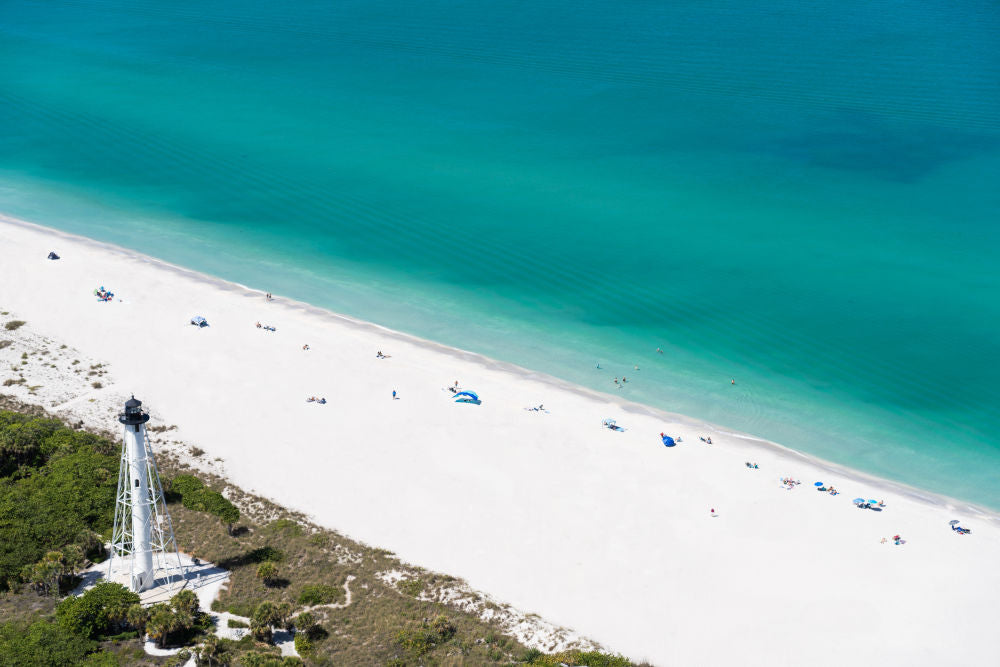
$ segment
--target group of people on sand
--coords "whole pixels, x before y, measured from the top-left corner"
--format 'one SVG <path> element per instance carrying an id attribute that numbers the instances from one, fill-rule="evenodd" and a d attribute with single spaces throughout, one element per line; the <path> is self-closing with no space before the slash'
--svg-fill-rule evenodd
<path id="1" fill-rule="evenodd" d="M 274 332 L 276 329 L 275 327 L 268 325 L 262 325 L 258 320 L 256 323 L 256 328 Z M 303 349 L 307 349 L 307 347 Z"/>
<path id="2" fill-rule="evenodd" d="M 102 286 L 93 290 L 93 294 L 97 297 L 99 301 L 107 302 L 113 300 L 114 294 Z"/>
<path id="3" fill-rule="evenodd" d="M 382 352 L 380 349 L 378 352 L 377 350 L 376 358 L 381 359 L 387 359 L 391 357 L 391 355 L 387 355 Z"/>
<path id="4" fill-rule="evenodd" d="M 305 400 L 307 401 L 305 402 L 313 402 L 322 404 L 326 404 L 327 401 L 326 401 L 325 397 L 321 397 L 311 396 Z"/>
<path id="5" fill-rule="evenodd" d="M 832 484 L 828 487 L 820 485 L 822 486 L 817 487 L 817 490 L 821 492 L 826 492 L 833 496 L 837 495 L 840 493 Z"/>
<path id="6" fill-rule="evenodd" d="M 759 467 L 757 463 L 756 462 L 752 463 L 748 461 L 746 462 L 745 463 L 746 467 L 752 469 L 758 469 Z"/>
<path id="7" fill-rule="evenodd" d="M 781 478 L 781 483 L 786 486 L 788 490 L 792 490 L 793 488 L 802 483 L 799 481 L 789 477 Z"/>
<path id="8" fill-rule="evenodd" d="M 700 440 L 707 443 L 708 444 L 713 444 L 712 441 L 711 437 L 710 436 L 708 437 L 700 437 Z"/>
<path id="9" fill-rule="evenodd" d="M 882 500 L 877 503 L 867 502 L 857 503 L 857 507 L 861 509 L 874 509 L 879 510 L 883 509 L 887 506 Z"/>

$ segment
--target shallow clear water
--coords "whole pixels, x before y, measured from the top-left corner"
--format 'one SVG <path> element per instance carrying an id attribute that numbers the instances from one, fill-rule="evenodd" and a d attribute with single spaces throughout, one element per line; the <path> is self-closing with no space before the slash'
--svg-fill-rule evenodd
<path id="1" fill-rule="evenodd" d="M 767 6 L 738 0 L 692 3 L 534 1 L 491 3 L 149 1 L 39 2 L 7 0 L 0 6 L 0 211 L 140 250 L 156 257 L 613 392 L 612 377 L 630 376 L 624 397 L 746 431 L 847 465 L 1000 509 L 1000 422 L 994 378 L 1000 368 L 1000 252 L 1000 15 L 994 3 L 778 2 Z"/>

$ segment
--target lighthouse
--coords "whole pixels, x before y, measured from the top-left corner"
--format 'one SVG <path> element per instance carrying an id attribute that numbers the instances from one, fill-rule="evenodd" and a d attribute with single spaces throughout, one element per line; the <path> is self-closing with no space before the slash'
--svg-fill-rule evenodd
<path id="1" fill-rule="evenodd" d="M 169 514 L 164 501 L 161 482 L 145 426 L 150 417 L 142 408 L 142 402 L 133 397 L 126 402 L 118 420 L 124 427 L 112 543 L 108 571 L 108 580 L 124 579 L 123 583 L 133 592 L 140 593 L 163 583 L 169 583 L 176 577 L 169 572 L 175 567 L 168 566 L 168 558 L 176 563 L 176 572 L 183 581 L 183 572 Z M 161 575 L 170 575 L 163 579 Z"/>

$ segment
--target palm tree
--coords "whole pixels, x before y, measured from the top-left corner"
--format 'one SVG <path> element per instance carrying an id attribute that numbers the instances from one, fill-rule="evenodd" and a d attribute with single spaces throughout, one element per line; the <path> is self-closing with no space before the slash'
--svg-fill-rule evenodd
<path id="1" fill-rule="evenodd" d="M 314 616 L 311 612 L 305 611 L 296 616 L 293 622 L 296 631 L 308 635 L 312 633 L 316 623 Z"/>
<path id="2" fill-rule="evenodd" d="M 75 576 L 78 570 L 83 568 L 85 561 L 86 561 L 83 550 L 79 545 L 71 544 L 63 547 L 63 559 L 68 574 Z"/>
<path id="3" fill-rule="evenodd" d="M 50 591 L 58 598 L 60 591 L 60 584 L 63 576 L 67 571 L 66 563 L 62 552 L 58 551 L 50 551 L 45 556 L 42 561 L 46 565 L 45 570 L 49 575 L 51 582 L 51 586 Z"/>
<path id="4" fill-rule="evenodd" d="M 196 616 L 199 610 L 199 602 L 197 596 L 190 590 L 182 590 L 171 599 L 171 607 L 177 612 L 182 612 L 192 617 Z"/>
<path id="5" fill-rule="evenodd" d="M 198 665 L 204 664 L 208 667 L 212 667 L 215 659 L 219 653 L 219 638 L 215 635 L 209 635 L 201 646 L 197 651 Z"/>
<path id="6" fill-rule="evenodd" d="M 143 636 L 145 633 L 146 624 L 149 617 L 149 612 L 139 604 L 133 604 L 126 610 L 126 621 Z"/>
<path id="7" fill-rule="evenodd" d="M 163 648 L 165 644 L 166 638 L 170 633 L 177 629 L 176 624 L 177 623 L 175 614 L 168 605 L 161 603 L 149 607 L 149 615 L 146 627 L 150 637 L 156 640 L 158 647 Z"/>
<path id="8" fill-rule="evenodd" d="M 277 611 L 279 618 L 279 624 L 285 628 L 288 632 L 292 632 L 294 625 L 291 618 L 292 606 L 289 601 L 283 601 L 277 605 Z"/>
<path id="9" fill-rule="evenodd" d="M 265 561 L 258 566 L 256 573 L 257 578 L 263 581 L 265 585 L 270 586 L 272 582 L 278 578 L 279 570 L 276 564 L 271 561 Z"/>
<path id="10" fill-rule="evenodd" d="M 227 532 L 231 537 L 233 534 L 233 524 L 237 522 L 241 516 L 238 508 L 231 504 L 220 512 L 220 520 L 227 525 Z"/>
<path id="11" fill-rule="evenodd" d="M 270 643 L 272 639 L 272 626 L 280 622 L 280 618 L 276 604 L 269 601 L 264 601 L 259 604 L 250 619 L 250 629 L 253 634 L 258 640 Z"/>

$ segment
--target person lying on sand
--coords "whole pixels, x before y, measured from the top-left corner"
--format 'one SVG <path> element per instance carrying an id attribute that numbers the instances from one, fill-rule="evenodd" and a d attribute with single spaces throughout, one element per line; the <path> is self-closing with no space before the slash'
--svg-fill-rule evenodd
<path id="1" fill-rule="evenodd" d="M 309 350 L 310 348 L 310 346 L 308 344 L 304 344 L 302 348 L 304 350 Z"/>
<path id="2" fill-rule="evenodd" d="M 256 323 L 256 328 L 262 328 L 262 326 L 260 322 L 258 320 Z"/>

